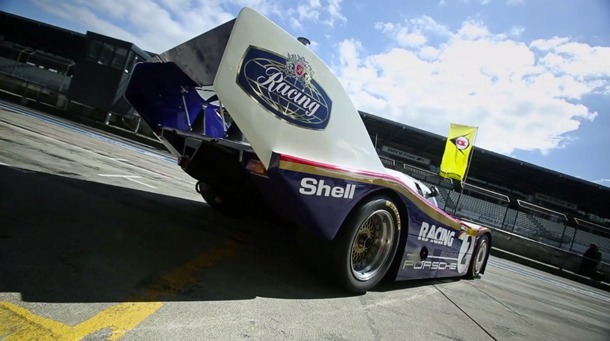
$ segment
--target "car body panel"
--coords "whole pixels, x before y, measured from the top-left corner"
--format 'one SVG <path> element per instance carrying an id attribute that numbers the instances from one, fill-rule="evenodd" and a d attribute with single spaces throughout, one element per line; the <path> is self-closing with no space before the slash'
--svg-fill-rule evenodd
<path id="1" fill-rule="evenodd" d="M 360 117 L 346 92 L 328 67 L 310 50 L 266 18 L 250 9 L 243 9 L 235 20 L 170 50 L 154 60 L 136 66 L 126 96 L 146 121 L 183 161 L 183 169 L 199 180 L 220 188 L 229 187 L 234 176 L 243 177 L 272 210 L 279 215 L 327 240 L 334 240 L 351 212 L 371 198 L 382 196 L 396 204 L 401 246 L 393 261 L 396 280 L 458 276 L 465 275 L 478 237 L 484 234 L 491 238 L 488 228 L 464 223 L 439 209 L 431 197 L 432 189 L 405 174 L 384 168 Z M 239 127 L 240 138 L 234 139 L 230 127 L 224 137 L 210 134 L 205 128 L 207 119 L 205 108 L 221 117 L 230 116 L 231 127 Z M 220 158 L 206 156 L 203 150 L 213 150 L 235 161 L 220 163 Z M 222 51 L 222 58 L 218 59 L 218 51 L 197 53 L 197 49 L 206 49 L 208 39 L 211 47 Z M 190 65 L 202 62 L 205 56 L 212 59 L 206 67 Z M 234 191 L 247 191 L 243 185 Z M 215 95 L 220 101 L 211 103 Z"/>

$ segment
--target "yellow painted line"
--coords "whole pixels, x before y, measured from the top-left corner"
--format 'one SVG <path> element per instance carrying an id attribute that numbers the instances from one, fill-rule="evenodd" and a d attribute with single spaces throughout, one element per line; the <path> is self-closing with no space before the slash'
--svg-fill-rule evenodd
<path id="1" fill-rule="evenodd" d="M 61 336 L 70 334 L 70 327 L 64 324 L 48 319 L 33 314 L 26 309 L 8 302 L 0 302 L 0 339 L 7 341 L 11 340 L 54 340 L 61 339 Z"/>
<path id="2" fill-rule="evenodd" d="M 200 270 L 212 267 L 224 260 L 236 256 L 239 247 L 247 236 L 240 232 L 229 239 L 223 246 L 207 250 L 159 279 L 151 285 L 143 290 L 143 294 L 132 297 L 125 302 L 107 308 L 91 318 L 73 327 L 64 324 L 53 320 L 41 317 L 30 312 L 26 309 L 12 303 L 0 301 L 0 339 L 7 341 L 18 340 L 80 340 L 94 333 L 107 329 L 110 335 L 106 340 L 118 340 L 163 306 L 162 302 L 155 301 L 176 295 L 194 283 Z"/>
<path id="3" fill-rule="evenodd" d="M 72 330 L 73 337 L 69 338 L 75 340 L 79 340 L 97 331 L 108 328 L 113 332 L 107 340 L 117 340 L 123 336 L 128 331 L 135 327 L 164 305 L 160 302 L 125 302 L 120 304 L 112 306 L 102 311 L 90 319 L 75 326 Z"/>
<path id="4" fill-rule="evenodd" d="M 0 338 L 5 341 L 20 340 L 80 340 L 97 331 L 109 328 L 112 334 L 107 340 L 117 340 L 128 331 L 136 326 L 161 307 L 164 303 L 156 302 L 146 303 L 128 302 L 115 305 L 104 310 L 92 318 L 74 327 L 68 326 L 59 322 L 38 316 L 19 306 L 6 302 L 0 302 Z"/>
<path id="5" fill-rule="evenodd" d="M 209 268 L 214 266 L 218 263 L 223 260 L 237 255 L 238 247 L 244 237 L 243 233 L 239 233 L 226 242 L 222 247 L 214 248 L 203 253 L 161 278 L 155 283 L 144 290 L 145 294 L 142 299 L 153 301 L 158 300 L 163 297 L 172 296 L 179 293 L 194 282 L 198 271 L 204 268 Z"/>

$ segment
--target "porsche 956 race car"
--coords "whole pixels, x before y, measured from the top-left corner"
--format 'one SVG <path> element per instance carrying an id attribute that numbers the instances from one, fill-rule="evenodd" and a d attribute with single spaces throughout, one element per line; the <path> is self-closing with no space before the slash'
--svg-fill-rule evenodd
<path id="1" fill-rule="evenodd" d="M 342 286 L 351 291 L 360 292 L 373 288 L 383 277 L 397 280 L 451 277 L 476 277 L 484 272 L 491 246 L 490 229 L 468 224 L 452 217 L 435 206 L 435 191 L 405 174 L 384 168 L 358 113 L 343 87 L 328 67 L 308 48 L 266 18 L 246 7 L 237 18 L 173 48 L 134 68 L 125 96 L 177 159 L 181 168 L 198 181 L 196 189 L 208 204 L 224 213 L 269 210 L 293 223 L 326 245 L 324 266 Z"/>

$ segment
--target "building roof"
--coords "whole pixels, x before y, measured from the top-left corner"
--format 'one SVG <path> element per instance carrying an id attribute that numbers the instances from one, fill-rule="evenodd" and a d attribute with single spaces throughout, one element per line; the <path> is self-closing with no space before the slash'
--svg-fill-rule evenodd
<path id="1" fill-rule="evenodd" d="M 85 34 L 72 31 L 9 13 L 0 11 L 0 34 L 6 40 L 22 45 L 35 48 L 41 51 L 73 60 L 77 60 L 80 56 L 84 49 L 85 43 Z"/>

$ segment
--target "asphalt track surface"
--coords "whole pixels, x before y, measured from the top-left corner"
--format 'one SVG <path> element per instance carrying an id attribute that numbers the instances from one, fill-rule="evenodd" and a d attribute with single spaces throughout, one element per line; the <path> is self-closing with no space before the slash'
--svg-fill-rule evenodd
<path id="1" fill-rule="evenodd" d="M 497 258 L 491 258 L 486 274 L 479 280 L 454 280 L 389 283 L 363 295 L 348 295 L 304 266 L 308 255 L 297 252 L 294 229 L 274 222 L 222 217 L 210 209 L 194 191 L 194 181 L 181 171 L 169 154 L 84 126 L 0 102 L 0 150 L 0 340 L 59 339 L 200 340 L 610 340 L 610 293 Z"/>

